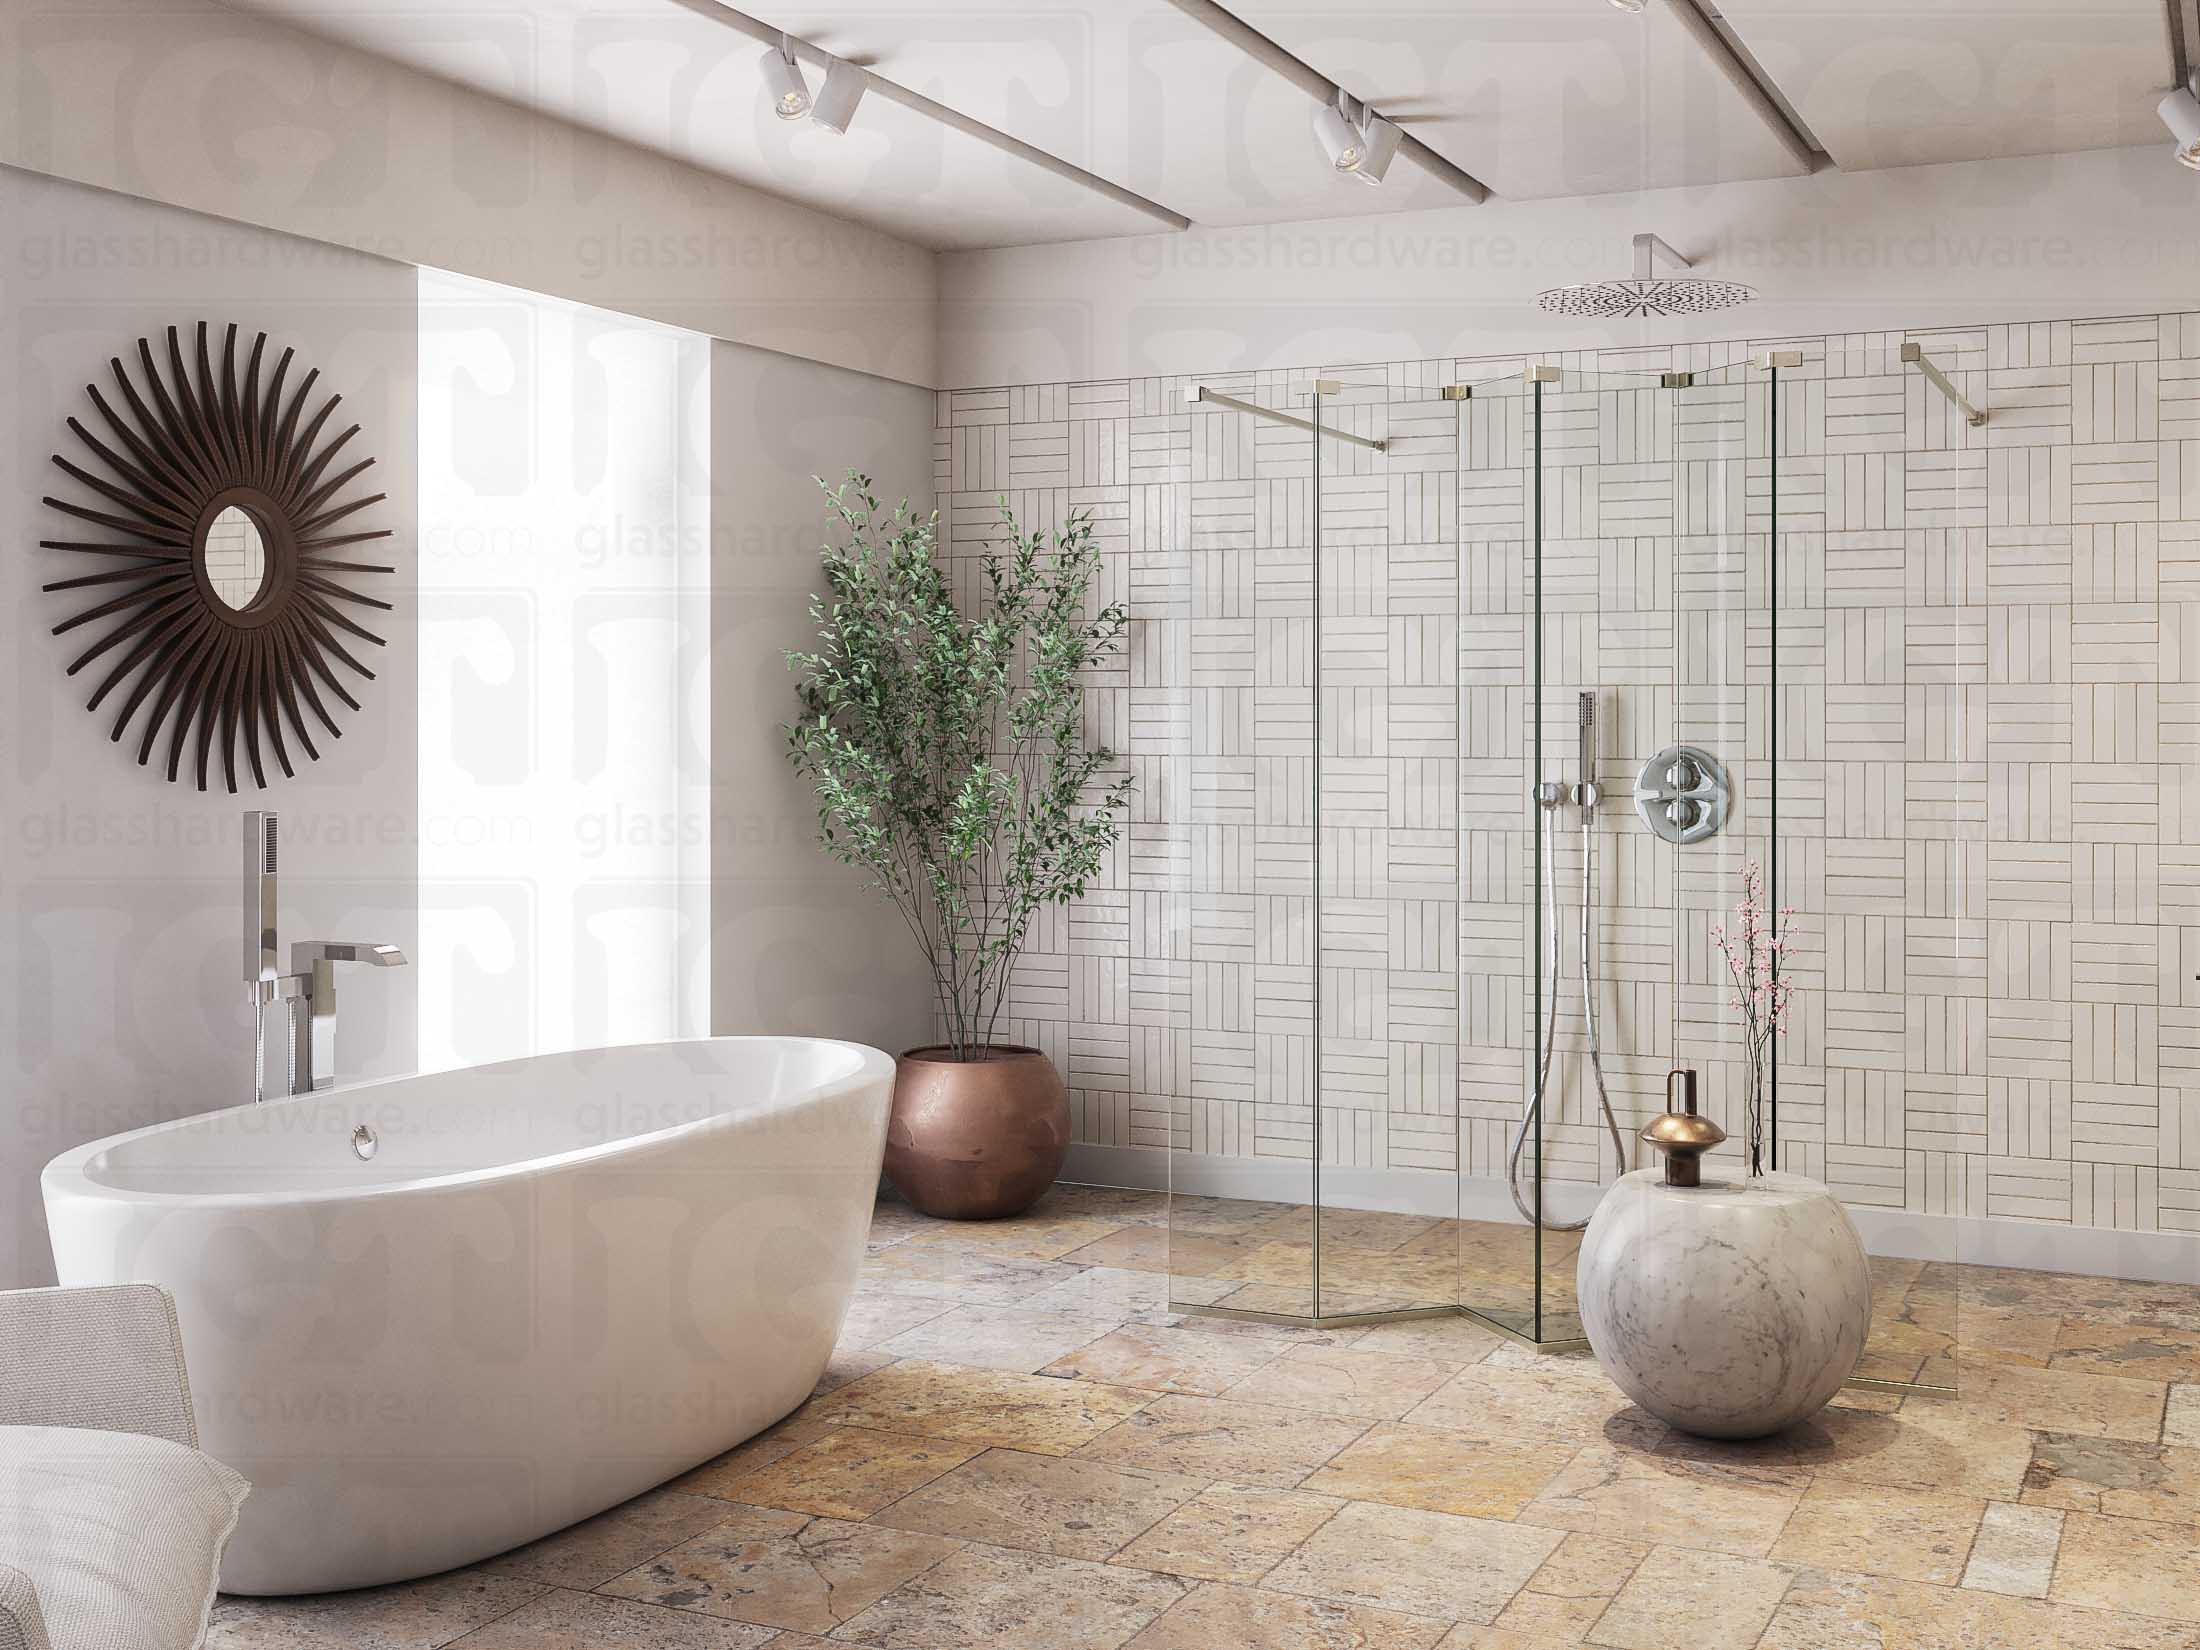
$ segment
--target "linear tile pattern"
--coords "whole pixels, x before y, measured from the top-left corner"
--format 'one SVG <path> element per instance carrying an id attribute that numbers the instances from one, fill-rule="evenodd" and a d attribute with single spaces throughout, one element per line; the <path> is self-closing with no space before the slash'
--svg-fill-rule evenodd
<path id="1" fill-rule="evenodd" d="M 885 1203 L 851 1324 L 818 1395 L 776 1427 L 670 1485 L 502 1559 L 415 1583 L 317 1598 L 221 1601 L 212 1650 L 746 1650 L 1216 1650 L 1543 1650 L 1543 1646 L 1971 1649 L 1987 1645 L 2196 1650 L 2200 1629 L 2193 1523 L 2200 1501 L 2200 1441 L 2179 1430 L 2200 1378 L 2200 1288 L 1878 1261 L 1875 1354 L 1963 1363 L 1959 1401 L 1853 1391 L 1812 1421 L 1770 1440 L 1718 1445 L 1674 1434 L 1630 1405 L 1587 1358 L 1528 1354 L 1456 1317 L 1333 1331 L 1176 1316 L 1164 1309 L 1166 1256 L 1131 1239 L 1163 1230 L 1160 1196 L 1059 1186 L 1032 1215 L 997 1225 L 939 1227 Z M 1081 1231 L 1080 1248 L 1019 1261 L 1029 1317 L 1108 1300 L 1083 1348 L 1058 1358 L 1044 1335 L 1010 1368 L 998 1332 L 968 1350 L 894 1360 L 873 1338 L 897 1324 L 958 1310 L 931 1287 L 958 1268 L 998 1292 L 1004 1247 L 1038 1255 Z M 1200 1200 L 1202 1225 L 1290 1242 L 1304 1227 L 1297 1208 Z M 1349 1232 L 1379 1253 L 1431 1234 L 1392 1216 Z M 924 1270 L 892 1263 L 916 1245 L 935 1257 Z"/>
<path id="2" fill-rule="evenodd" d="M 1784 1160 L 1864 1206 L 2200 1233 L 2200 317 L 2149 317 L 1770 341 L 1803 354 L 1774 409 L 1742 343 L 1565 357 L 1543 404 L 1543 628 L 1531 624 L 1534 422 L 1518 385 L 1456 404 L 1440 388 L 1517 372 L 1517 360 L 1324 366 L 1331 423 L 1390 442 L 1381 455 L 1332 443 L 1321 470 L 1322 581 L 1313 577 L 1313 457 L 1305 434 L 1183 400 L 1184 378 L 943 393 L 935 458 L 944 542 L 969 590 L 1005 499 L 1027 523 L 1091 514 L 1106 552 L 1105 594 L 1130 606 L 1127 655 L 1090 687 L 1091 725 L 1121 751 L 1138 785 L 1126 839 L 1099 887 L 1040 927 L 1011 989 L 1015 1031 L 1065 1068 L 1082 1141 L 1306 1164 L 1318 1049 L 1326 1164 L 1495 1177 L 1524 1091 L 1533 1035 L 1528 794 L 1535 778 L 1571 776 L 1575 693 L 1598 694 L 1597 946 L 1605 1076 L 1624 1127 L 1656 1108 L 1671 1063 L 1706 1065 L 1712 1110 L 1738 1128 L 1736 1042 L 1709 930 L 1732 902 L 1741 861 L 1767 855 L 1774 740 L 1782 806 L 1781 897 L 1798 907 L 1798 1021 L 1782 1052 Z M 1639 763 L 1668 742 L 1700 743 L 1728 762 L 1743 798 L 1726 837 L 1677 852 L 1642 830 L 1624 796 Z M 1579 1009 L 1561 993 L 1546 1157 L 1554 1178 L 1606 1178 Z M 1899 355 L 1913 336 L 1992 419 L 1973 430 Z M 1297 371 L 1201 380 L 1270 406 L 1293 407 Z M 1698 382 L 1671 390 L 1584 375 L 1684 369 Z M 1567 830 L 1552 856 L 1562 887 L 1579 886 L 1581 842 Z M 1317 614 L 1323 749 L 1312 746 Z M 1567 979 L 1575 969 L 1570 893 L 1561 925 Z"/>

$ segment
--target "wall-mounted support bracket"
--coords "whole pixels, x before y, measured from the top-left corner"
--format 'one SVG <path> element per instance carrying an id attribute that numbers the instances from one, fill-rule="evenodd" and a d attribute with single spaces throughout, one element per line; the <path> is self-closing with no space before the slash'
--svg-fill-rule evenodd
<path id="1" fill-rule="evenodd" d="M 1375 451 L 1387 451 L 1387 439 L 1363 436 L 1327 425 L 1320 425 L 1284 412 L 1234 397 L 1205 386 L 1194 384 L 1185 390 L 1184 397 L 1187 408 L 1205 403 L 1218 406 Z M 1315 393 L 1332 393 L 1343 386 L 1331 381 L 1321 381 L 1310 386 Z"/>
<path id="2" fill-rule="evenodd" d="M 1901 348 L 1901 360 L 1916 365 L 1927 380 L 1963 412 L 1969 425 L 1973 427 L 1983 426 L 1988 420 L 1988 413 L 1973 406 L 1931 359 L 1924 354 L 1920 345 L 1915 342 L 1904 342 Z"/>

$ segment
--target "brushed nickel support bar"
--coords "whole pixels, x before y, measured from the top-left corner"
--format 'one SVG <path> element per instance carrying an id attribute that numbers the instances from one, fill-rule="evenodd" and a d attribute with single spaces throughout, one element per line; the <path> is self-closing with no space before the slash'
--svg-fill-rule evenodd
<path id="1" fill-rule="evenodd" d="M 1901 347 L 1901 360 L 1917 366 L 1925 377 L 1945 396 L 1964 412 L 1968 425 L 1979 428 L 1988 422 L 1988 414 L 1972 405 L 1930 358 L 1924 354 L 1919 344 L 1905 341 Z"/>
<path id="2" fill-rule="evenodd" d="M 1715 22 L 1700 0 L 1665 0 L 1670 12 L 1727 81 L 1807 174 L 1830 165 L 1829 156 L 1802 127 L 1798 118 L 1772 93 L 1768 77 Z"/>
<path id="3" fill-rule="evenodd" d="M 866 90 L 970 137 L 1092 191 L 1178 231 L 1190 228 L 1191 220 L 1184 215 L 936 101 L 858 65 L 848 64 L 863 75 Z M 713 0 L 671 0 L 689 12 L 736 31 L 769 46 L 783 46 L 794 55 L 819 67 L 830 67 L 836 60 L 833 54 L 746 13 Z"/>
<path id="4" fill-rule="evenodd" d="M 1343 88 L 1213 0 L 1169 0 L 1174 8 L 1281 76 L 1318 103 L 1329 103 Z M 1399 152 L 1424 170 L 1479 205 L 1491 193 L 1485 184 L 1408 132 L 1402 135 Z"/>
<path id="5" fill-rule="evenodd" d="M 1362 436 L 1327 425 L 1323 425 L 1228 395 L 1203 385 L 1194 385 L 1185 390 L 1185 405 L 1191 407 L 1203 403 L 1212 404 L 1379 452 L 1387 450 L 1387 439 Z M 1332 392 L 1339 386 L 1329 382 L 1319 382 L 1312 386 L 1316 393 Z"/>

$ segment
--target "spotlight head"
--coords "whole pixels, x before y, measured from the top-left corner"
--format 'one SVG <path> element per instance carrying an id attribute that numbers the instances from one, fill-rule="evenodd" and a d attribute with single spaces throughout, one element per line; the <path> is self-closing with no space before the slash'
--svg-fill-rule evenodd
<path id="1" fill-rule="evenodd" d="M 809 113 L 812 105 L 811 95 L 801 69 L 790 51 L 783 46 L 767 48 L 760 60 L 767 94 L 771 99 L 774 112 L 781 120 L 800 120 Z"/>
<path id="2" fill-rule="evenodd" d="M 867 86 L 867 73 L 857 65 L 835 58 L 830 63 L 822 86 L 810 110 L 812 124 L 836 134 L 845 134 Z"/>
<path id="3" fill-rule="evenodd" d="M 1315 134 L 1334 168 L 1341 173 L 1356 173 L 1365 162 L 1367 151 L 1362 135 L 1340 106 L 1344 94 L 1339 94 L 1339 98 L 1324 104 L 1315 112 L 1313 126 Z"/>
<path id="4" fill-rule="evenodd" d="M 1380 185 L 1399 148 L 1403 135 L 1399 127 L 1368 109 L 1360 126 L 1366 151 L 1361 164 L 1352 174 L 1362 182 L 1373 186 Z"/>
<path id="5" fill-rule="evenodd" d="M 1609 0 L 1616 10 L 1633 15 L 1639 15 L 1644 12 L 1647 0 Z"/>
<path id="6" fill-rule="evenodd" d="M 2200 101 L 2190 89 L 2181 87 L 2163 97 L 2157 107 L 2158 113 L 2173 136 L 2175 158 L 2186 167 L 2200 170 Z"/>

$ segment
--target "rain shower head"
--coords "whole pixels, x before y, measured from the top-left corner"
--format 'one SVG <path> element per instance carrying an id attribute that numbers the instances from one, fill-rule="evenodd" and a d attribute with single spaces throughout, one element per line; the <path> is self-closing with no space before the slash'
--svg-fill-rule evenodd
<path id="1" fill-rule="evenodd" d="M 1557 314 L 1588 319 L 1665 317 L 1706 313 L 1746 303 L 1755 299 L 1754 289 L 1740 283 L 1689 276 L 1656 276 L 1652 272 L 1654 254 L 1662 254 L 1668 262 L 1686 270 L 1691 264 L 1655 235 L 1638 233 L 1633 240 L 1637 264 L 1632 278 L 1570 285 L 1543 291 L 1537 300 L 1540 307 Z"/>

